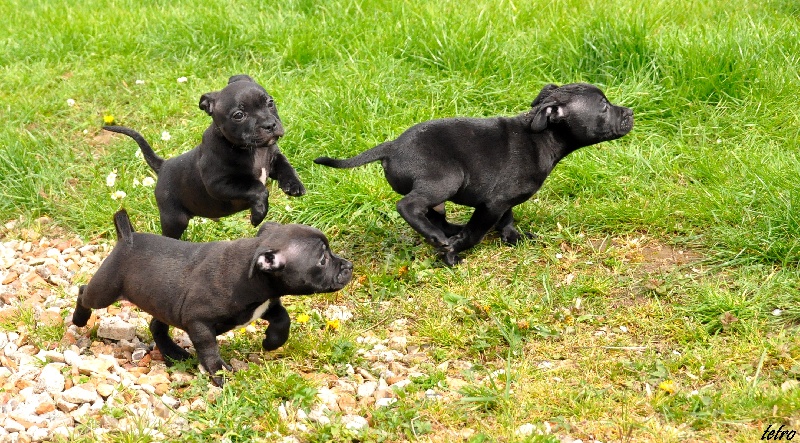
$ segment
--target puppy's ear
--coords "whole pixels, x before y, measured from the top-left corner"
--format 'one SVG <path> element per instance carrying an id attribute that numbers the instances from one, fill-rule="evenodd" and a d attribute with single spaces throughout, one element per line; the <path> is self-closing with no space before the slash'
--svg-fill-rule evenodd
<path id="1" fill-rule="evenodd" d="M 280 226 L 280 223 L 274 222 L 265 222 L 259 229 L 257 232 L 256 237 L 259 237 L 271 228 L 278 226 Z"/>
<path id="2" fill-rule="evenodd" d="M 214 105 L 218 95 L 218 92 L 211 92 L 202 95 L 199 102 L 199 108 L 205 111 L 209 115 L 213 115 Z"/>
<path id="3" fill-rule="evenodd" d="M 235 75 L 230 77 L 228 83 L 229 84 L 240 81 L 244 81 L 255 82 L 250 76 L 243 74 L 238 74 L 240 75 Z"/>
<path id="4" fill-rule="evenodd" d="M 543 104 L 532 110 L 532 118 L 530 126 L 533 132 L 540 132 L 547 128 L 549 123 L 556 123 L 560 121 L 563 116 L 563 112 L 560 106 L 553 102 L 549 102 L 544 104 Z"/>
<path id="5" fill-rule="evenodd" d="M 531 107 L 534 107 L 540 104 L 548 97 L 552 94 L 552 92 L 559 88 L 554 84 L 546 84 L 531 104 Z"/>
<path id="6" fill-rule="evenodd" d="M 255 254 L 252 260 L 248 278 L 253 278 L 256 271 L 260 271 L 268 273 L 278 271 L 284 268 L 286 263 L 285 261 L 285 257 L 278 251 L 270 249 L 260 249 Z"/>

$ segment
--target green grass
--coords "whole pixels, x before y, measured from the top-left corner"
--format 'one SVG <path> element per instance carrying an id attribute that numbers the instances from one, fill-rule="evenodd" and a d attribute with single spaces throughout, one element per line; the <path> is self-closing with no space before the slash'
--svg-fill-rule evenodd
<path id="1" fill-rule="evenodd" d="M 223 87 L 229 75 L 248 72 L 274 95 L 287 131 L 280 145 L 304 181 L 308 195 L 290 199 L 273 185 L 269 219 L 315 225 L 327 233 L 335 250 L 355 262 L 358 281 L 339 294 L 288 300 L 294 315 L 335 302 L 352 306 L 357 317 L 335 333 L 299 326 L 279 355 L 285 362 L 252 367 L 226 387 L 221 400 L 190 418 L 202 424 L 191 438 L 244 441 L 287 429 L 274 417 L 278 402 L 311 387 L 298 382 L 279 394 L 273 389 L 305 369 L 340 372 L 346 362 L 361 365 L 351 346 L 362 329 L 382 330 L 387 318 L 407 317 L 434 361 L 469 360 L 486 368 L 462 393 L 467 399 L 453 408 L 424 402 L 411 395 L 372 417 L 375 424 L 367 435 L 355 435 L 336 423 L 311 429 L 307 441 L 438 439 L 469 424 L 473 441 L 523 441 L 514 431 L 523 423 L 551 423 L 556 433 L 606 441 L 752 441 L 769 423 L 786 422 L 799 429 L 800 392 L 780 390 L 782 382 L 800 377 L 800 295 L 800 184 L 800 114 L 796 92 L 800 86 L 800 8 L 791 0 L 728 2 L 577 0 L 558 2 L 477 1 L 465 6 L 464 2 L 322 1 L 291 0 L 273 4 L 231 2 L 7 1 L 0 3 L 0 99 L 4 124 L 0 130 L 0 218 L 35 228 L 40 215 L 87 239 L 113 239 L 112 213 L 122 205 L 128 209 L 138 231 L 160 232 L 152 189 L 131 184 L 151 174 L 129 139 L 107 136 L 100 130 L 104 114 L 143 133 L 157 152 L 168 158 L 195 146 L 210 119 L 196 107 L 201 94 Z M 466 255 L 466 263 L 454 269 L 440 267 L 432 250 L 396 215 L 394 195 L 376 164 L 347 172 L 325 169 L 310 162 L 319 155 L 349 156 L 397 135 L 416 122 L 437 117 L 511 115 L 525 110 L 544 83 L 598 83 L 613 101 L 635 109 L 635 129 L 625 138 L 576 152 L 558 166 L 537 195 L 516 210 L 519 227 L 539 237 L 511 249 L 492 236 Z M 244 212 L 217 223 L 194 221 L 185 238 L 200 242 L 253 235 Z M 258 336 L 231 344 L 227 357 L 259 351 Z M 508 366 L 513 377 L 486 385 L 486 374 Z M 686 261 L 659 261 L 657 252 L 691 251 Z M 674 394 L 657 388 L 665 379 L 676 383 Z M 450 206 L 449 212 L 463 220 L 469 211 Z M 116 169 L 117 185 L 107 188 L 105 178 Z M 109 197 L 117 189 L 128 193 L 122 201 Z M 541 361 L 555 362 L 553 369 L 539 369 Z M 526 441 L 550 441 L 548 436 L 535 436 Z"/>

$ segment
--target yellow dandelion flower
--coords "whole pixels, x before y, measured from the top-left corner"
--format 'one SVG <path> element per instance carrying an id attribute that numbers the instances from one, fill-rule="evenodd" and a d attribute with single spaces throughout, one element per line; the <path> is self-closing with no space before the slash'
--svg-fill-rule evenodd
<path id="1" fill-rule="evenodd" d="M 674 394 L 675 392 L 675 385 L 674 381 L 670 380 L 666 380 L 664 381 L 663 381 L 658 385 L 659 389 L 660 389 L 670 394 Z"/>
<path id="2" fill-rule="evenodd" d="M 297 316 L 295 320 L 297 323 L 304 324 L 310 321 L 310 317 L 308 314 L 302 313 Z"/>
<path id="3" fill-rule="evenodd" d="M 110 125 L 114 124 L 115 120 L 114 116 L 112 115 L 104 115 L 103 120 L 104 124 L 106 125 Z"/>
<path id="4" fill-rule="evenodd" d="M 327 320 L 326 323 L 326 329 L 331 330 L 338 330 L 340 326 L 340 321 L 339 319 L 335 319 L 333 320 Z"/>

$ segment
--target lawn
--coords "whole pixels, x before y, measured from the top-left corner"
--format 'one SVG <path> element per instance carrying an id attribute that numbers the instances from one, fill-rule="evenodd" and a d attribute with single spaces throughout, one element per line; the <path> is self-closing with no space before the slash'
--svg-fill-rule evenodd
<path id="1" fill-rule="evenodd" d="M 160 233 L 152 188 L 133 184 L 153 175 L 130 140 L 101 131 L 105 116 L 141 132 L 161 156 L 170 157 L 194 147 L 211 120 L 197 105 L 201 94 L 222 88 L 231 74 L 248 73 L 273 94 L 287 132 L 279 145 L 305 182 L 307 196 L 287 198 L 273 182 L 268 220 L 310 224 L 326 232 L 334 250 L 355 263 L 355 282 L 339 293 L 286 300 L 292 316 L 323 311 L 328 304 L 348 305 L 356 315 L 333 332 L 298 323 L 278 358 L 236 373 L 218 402 L 188 418 L 204 425 L 184 437 L 191 441 L 250 441 L 285 431 L 273 412 L 286 397 L 274 388 L 295 382 L 316 390 L 314 375 L 364 363 L 350 348 L 365 329 L 384 337 L 387 322 L 405 317 L 416 343 L 427 355 L 429 377 L 411 385 L 396 404 L 373 412 L 370 432 L 352 433 L 334 423 L 297 435 L 303 441 L 453 441 L 558 441 L 559 436 L 604 441 L 754 441 L 772 423 L 800 430 L 800 267 L 800 149 L 800 6 L 793 0 L 624 1 L 354 1 L 214 2 L 6 0 L 0 5 L 0 103 L 4 123 L 0 130 L 0 219 L 24 228 L 43 229 L 36 220 L 45 215 L 64 231 L 90 241 L 113 241 L 112 213 L 125 206 L 139 231 Z M 517 226 L 537 236 L 511 248 L 491 234 L 455 268 L 442 267 L 431 248 L 394 211 L 398 197 L 389 187 L 378 164 L 341 172 L 311 163 L 318 155 L 348 157 L 394 137 L 416 122 L 440 117 L 513 115 L 525 111 L 545 83 L 589 82 L 600 86 L 612 102 L 635 109 L 635 129 L 624 138 L 574 152 L 558 165 L 537 195 L 516 208 Z M 192 242 L 254 236 L 245 212 L 216 222 L 193 221 L 184 238 Z M 261 336 L 254 333 L 226 351 L 230 356 L 259 352 Z M 447 405 L 421 396 L 430 385 L 455 393 Z M 463 220 L 469 209 L 449 206 L 448 212 Z M 518 430 L 527 423 L 543 433 L 524 436 Z M 118 178 L 110 188 L 105 180 L 113 170 Z M 470 362 L 467 369 L 447 362 Z"/>

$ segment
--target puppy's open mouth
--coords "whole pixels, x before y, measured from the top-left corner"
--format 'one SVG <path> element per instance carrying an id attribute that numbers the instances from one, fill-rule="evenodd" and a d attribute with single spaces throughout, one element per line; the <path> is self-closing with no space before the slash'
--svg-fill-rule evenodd
<path id="1" fill-rule="evenodd" d="M 248 145 L 259 147 L 266 147 L 271 146 L 276 144 L 280 136 L 273 134 L 268 135 L 260 136 L 253 137 Z"/>

